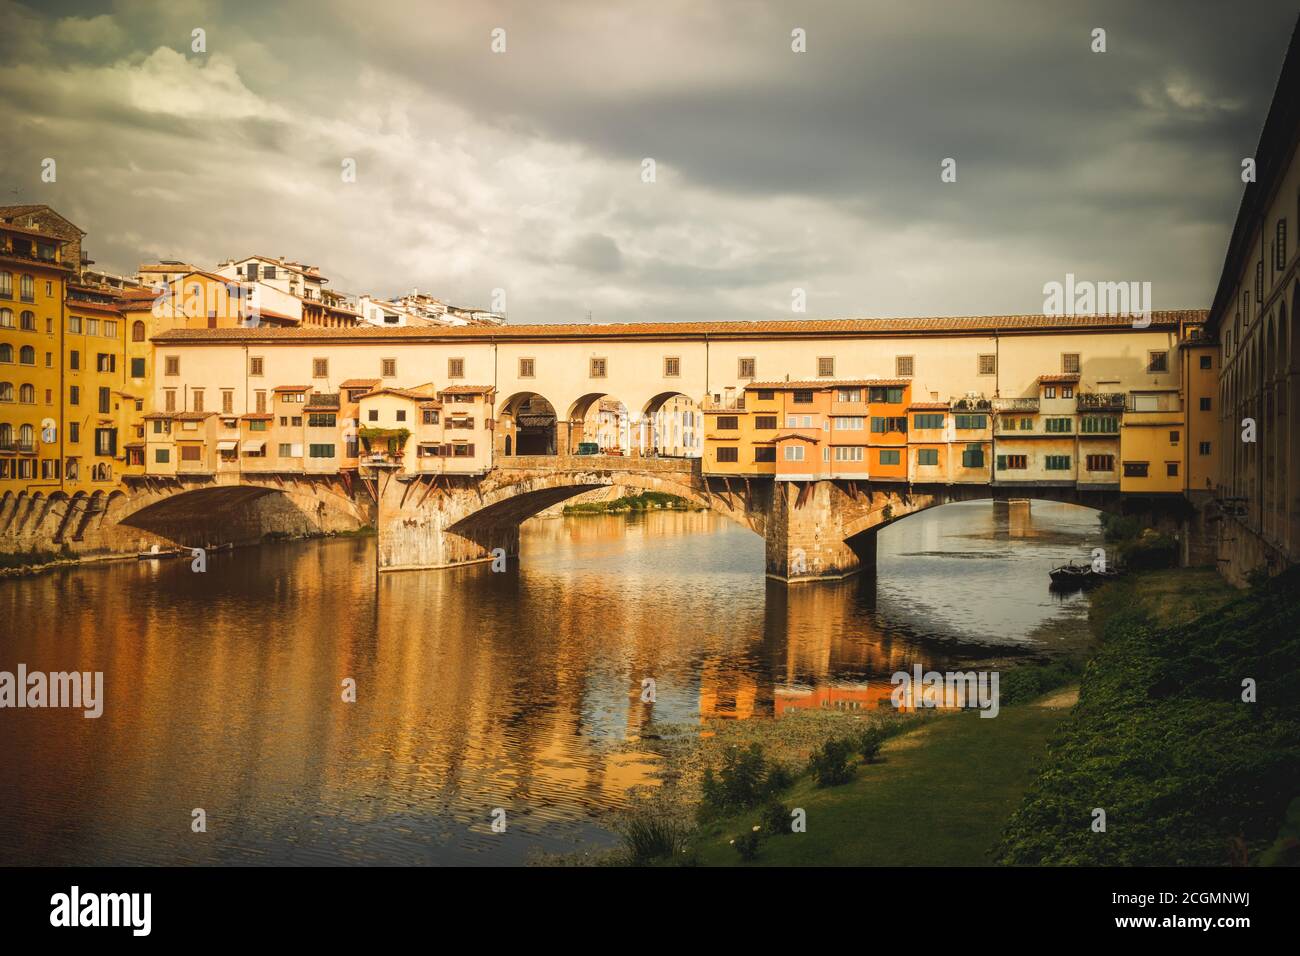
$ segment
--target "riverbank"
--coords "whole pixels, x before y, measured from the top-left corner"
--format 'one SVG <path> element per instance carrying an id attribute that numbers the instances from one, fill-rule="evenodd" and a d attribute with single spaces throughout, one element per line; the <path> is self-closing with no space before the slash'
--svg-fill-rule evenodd
<path id="1" fill-rule="evenodd" d="M 32 577 L 57 570 L 108 564 L 117 562 L 138 560 L 138 552 L 125 553 L 107 552 L 77 554 L 65 546 L 60 552 L 41 551 L 29 552 L 0 552 L 0 579 Z M 267 532 L 259 541 L 234 545 L 236 549 L 256 546 L 268 543 L 329 538 L 348 538 L 373 536 L 375 532 L 374 526 L 364 526 L 354 530 L 315 532 L 297 535 L 281 532 Z"/>
<path id="2" fill-rule="evenodd" d="M 996 857 L 1002 863 L 1130 866 L 1247 864 L 1296 856 L 1296 840 L 1285 835 L 1288 806 L 1294 818 L 1300 786 L 1300 574 L 1298 567 L 1248 592 L 1231 592 L 1208 572 L 1163 572 L 1135 575 L 1100 592 L 1095 607 L 1103 642 L 1082 678 L 1079 704 L 1048 748 L 1042 770 L 1011 820 Z M 1093 829 L 1098 809 L 1105 812 L 1105 830 Z"/>
<path id="3" fill-rule="evenodd" d="M 995 862 L 1073 862 L 1068 860 L 1025 860 L 1009 855 L 1009 846 L 1027 840 L 1040 849 L 1064 843 L 1062 827 L 1087 834 L 1096 797 L 1084 788 L 1072 798 L 1089 804 L 1078 819 L 1034 819 L 1034 809 L 1060 810 L 1043 794 L 1057 775 L 1076 773 L 1057 741 L 1087 737 L 1091 747 L 1104 751 L 1116 731 L 1087 725 L 1076 714 L 1081 683 L 1091 698 L 1112 678 L 1112 654 L 1104 643 L 1086 667 L 1076 658 L 1013 668 L 1002 672 L 1002 710 L 995 720 L 970 712 L 909 715 L 875 712 L 863 717 L 825 712 L 796 732 L 788 720 L 735 722 L 729 729 L 708 728 L 703 737 L 682 737 L 665 755 L 665 786 L 622 826 L 641 839 L 648 820 L 667 835 L 658 844 L 674 847 L 674 862 L 708 865 L 985 865 Z M 1136 616 L 1169 629 L 1185 629 L 1220 614 L 1243 599 L 1209 569 L 1140 572 L 1096 592 L 1088 617 L 1093 632 L 1110 643 Z M 702 812 L 698 781 L 703 766 L 720 767 L 728 750 L 742 749 L 758 742 L 767 761 L 785 768 L 793 779 L 775 795 L 780 814 L 772 809 L 772 800 L 695 825 Z M 872 724 L 892 728 L 877 760 L 850 758 L 848 783 L 819 788 L 806 768 L 810 754 L 829 740 L 851 740 Z M 668 862 L 668 856 L 646 858 L 644 839 L 599 862 Z M 1123 723 L 1122 702 L 1091 703 L 1084 710 Z M 1135 735 L 1160 747 L 1161 728 L 1146 721 Z M 1095 787 L 1124 781 L 1123 769 L 1113 767 L 1092 781 Z M 794 835 L 783 821 L 798 809 L 807 829 Z M 1279 827 L 1264 825 L 1257 849 L 1269 843 Z"/>
<path id="4" fill-rule="evenodd" d="M 705 511 L 704 506 L 689 501 L 681 497 L 660 492 L 647 491 L 636 495 L 624 496 L 610 500 L 581 502 L 564 506 L 561 513 L 566 516 L 621 514 L 660 510 L 675 511 Z"/>

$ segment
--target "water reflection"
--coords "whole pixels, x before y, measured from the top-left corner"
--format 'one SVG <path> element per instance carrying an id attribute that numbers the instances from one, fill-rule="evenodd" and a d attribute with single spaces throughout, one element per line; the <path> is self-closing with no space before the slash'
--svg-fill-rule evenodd
<path id="1" fill-rule="evenodd" d="M 128 562 L 0 583 L 0 669 L 103 670 L 107 703 L 99 721 L 62 711 L 8 710 L 0 714 L 6 757 L 0 764 L 0 863 L 327 862 L 520 862 L 531 847 L 563 851 L 611 839 L 594 821 L 655 769 L 651 755 L 620 752 L 617 746 L 666 722 L 771 718 L 801 707 L 875 707 L 888 698 L 888 675 L 918 662 L 927 668 L 1068 649 L 1081 640 L 1084 596 L 1054 603 L 1047 589 L 1047 568 L 1096 544 L 1096 518 L 1083 509 L 1037 502 L 1022 516 L 986 505 L 953 506 L 903 520 L 880 539 L 880 578 L 788 587 L 764 579 L 761 539 L 725 520 L 695 512 L 532 522 L 525 531 L 521 567 L 496 575 L 485 568 L 386 575 L 375 584 L 372 540 L 343 540 L 278 545 L 210 557 L 207 575 L 192 574 L 186 562 Z M 191 810 L 207 812 L 208 834 L 190 832 Z M 491 811 L 507 810 L 508 832 L 491 833 Z M 357 703 L 342 701 L 343 679 L 357 681 Z M 655 701 L 641 702 L 642 679 L 655 679 Z"/>

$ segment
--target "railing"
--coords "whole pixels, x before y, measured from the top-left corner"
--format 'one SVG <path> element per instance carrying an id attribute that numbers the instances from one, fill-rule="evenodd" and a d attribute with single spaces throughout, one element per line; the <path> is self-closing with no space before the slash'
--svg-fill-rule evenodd
<path id="1" fill-rule="evenodd" d="M 21 453 L 33 453 L 35 450 L 35 445 L 34 440 L 24 441 L 20 439 L 14 442 L 13 445 L 15 450 Z"/>
<path id="2" fill-rule="evenodd" d="M 701 409 L 705 411 L 742 411 L 746 410 L 745 399 L 743 395 L 732 398 L 715 401 L 711 399 L 706 399 L 701 405 Z"/>
<path id="3" fill-rule="evenodd" d="M 1076 408 L 1080 411 L 1124 411 L 1126 404 L 1126 395 L 1122 393 L 1079 393 L 1076 397 Z"/>
<path id="4" fill-rule="evenodd" d="M 998 412 L 1038 412 L 1040 403 L 1038 398 L 995 398 L 992 403 L 993 411 Z"/>
<path id="5" fill-rule="evenodd" d="M 986 412 L 990 410 L 991 406 L 990 399 L 982 398 L 965 398 L 954 401 L 951 406 L 953 411 L 968 412 Z"/>

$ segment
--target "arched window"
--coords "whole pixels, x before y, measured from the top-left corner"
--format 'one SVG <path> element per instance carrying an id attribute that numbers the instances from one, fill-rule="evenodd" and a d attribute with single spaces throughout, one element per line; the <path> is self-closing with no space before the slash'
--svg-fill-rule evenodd
<path id="1" fill-rule="evenodd" d="M 19 391 L 19 402 L 23 404 L 35 404 L 35 387 L 29 383 L 25 383 L 20 386 Z"/>
<path id="2" fill-rule="evenodd" d="M 34 278 L 30 275 L 22 275 L 20 279 L 20 296 L 23 301 L 34 301 Z"/>
<path id="3" fill-rule="evenodd" d="M 0 328 L 13 328 L 14 324 L 13 311 L 7 308 L 0 308 Z"/>
<path id="4" fill-rule="evenodd" d="M 13 430 L 12 425 L 5 423 L 0 423 L 0 447 L 9 446 L 13 444 Z"/>
<path id="5" fill-rule="evenodd" d="M 0 402 L 14 402 L 14 389 L 12 383 L 0 381 Z"/>
<path id="6" fill-rule="evenodd" d="M 12 298 L 12 288 L 13 274 L 7 271 L 0 271 L 0 297 L 8 298 Z"/>
<path id="7" fill-rule="evenodd" d="M 138 320 L 133 323 L 132 330 L 132 342 L 142 342 L 146 340 L 146 327 L 144 322 Z"/>
<path id="8" fill-rule="evenodd" d="M 30 424 L 25 424 L 20 427 L 19 440 L 21 444 L 30 446 L 34 440 L 34 427 Z"/>
<path id="9" fill-rule="evenodd" d="M 36 324 L 35 315 L 31 310 L 26 310 L 21 313 L 21 322 L 20 320 L 21 329 L 25 331 L 36 331 Z"/>
<path id="10" fill-rule="evenodd" d="M 19 363 L 26 365 L 35 365 L 35 350 L 33 346 L 25 345 L 20 348 L 19 357 Z"/>
<path id="11" fill-rule="evenodd" d="M 7 343 L 0 343 L 0 363 L 13 363 L 14 359 L 13 347 Z"/>

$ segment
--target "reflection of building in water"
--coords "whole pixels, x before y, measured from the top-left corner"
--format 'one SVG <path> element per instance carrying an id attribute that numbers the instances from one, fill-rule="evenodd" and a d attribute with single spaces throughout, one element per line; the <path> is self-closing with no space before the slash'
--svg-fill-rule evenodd
<path id="1" fill-rule="evenodd" d="M 753 673 L 726 666 L 717 659 L 709 659 L 701 662 L 700 673 L 699 713 L 702 720 L 715 719 L 745 719 L 757 716 L 767 716 L 773 712 L 771 695 L 766 692 L 766 681 L 761 685 Z"/>
<path id="2" fill-rule="evenodd" d="M 892 689 L 886 680 L 856 683 L 832 682 L 812 686 L 795 684 L 775 687 L 775 713 L 777 717 L 801 710 L 838 710 L 842 711 L 871 710 L 890 707 L 890 694 Z"/>
<path id="3" fill-rule="evenodd" d="M 1012 537 L 1026 537 L 1032 530 L 1032 524 L 1031 503 L 1029 499 L 1011 499 L 1008 503 L 1008 534 Z"/>

